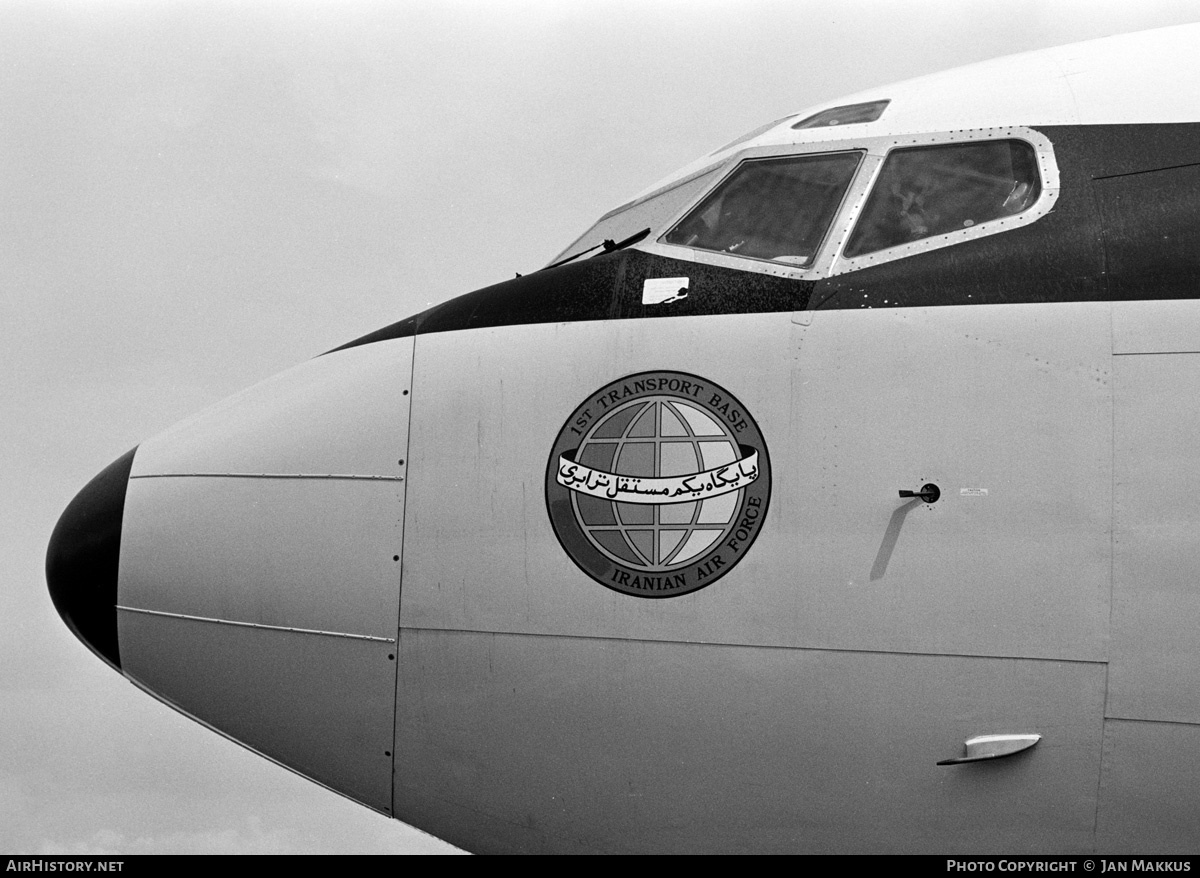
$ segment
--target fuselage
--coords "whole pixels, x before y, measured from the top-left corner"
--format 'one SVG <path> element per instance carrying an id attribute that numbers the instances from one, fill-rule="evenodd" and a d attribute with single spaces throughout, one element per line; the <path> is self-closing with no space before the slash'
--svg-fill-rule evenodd
<path id="1" fill-rule="evenodd" d="M 696 162 L 603 217 L 544 270 L 451 300 L 300 365 L 144 442 L 95 479 L 67 509 L 51 542 L 47 573 L 56 607 L 83 641 L 136 685 L 238 742 L 342 794 L 471 850 L 570 852 L 1052 852 L 1193 850 L 1200 841 L 1200 706 L 1196 527 L 1200 520 L 1199 414 L 1192 400 L 1200 386 L 1200 100 L 1179 85 L 1195 81 L 1200 27 L 1187 26 L 1029 54 L 878 89 L 800 112 Z M 1006 758 L 939 766 L 976 735 L 1040 735 L 1036 747 Z"/>

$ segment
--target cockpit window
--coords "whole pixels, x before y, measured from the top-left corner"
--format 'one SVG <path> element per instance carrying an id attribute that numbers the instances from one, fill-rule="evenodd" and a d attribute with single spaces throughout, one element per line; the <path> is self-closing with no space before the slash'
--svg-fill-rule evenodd
<path id="1" fill-rule="evenodd" d="M 877 121 L 891 100 L 883 100 L 873 102 L 849 105 L 829 109 L 810 116 L 792 125 L 792 129 L 800 130 Z"/>
<path id="2" fill-rule="evenodd" d="M 842 200 L 861 159 L 859 151 L 838 153 L 746 160 L 727 179 L 693 209 L 662 239 L 666 243 L 803 266 L 810 264 Z"/>
<path id="3" fill-rule="evenodd" d="M 853 257 L 966 228 L 1023 212 L 1037 200 L 1041 187 L 1035 151 L 1029 143 L 1017 140 L 995 140 L 987 142 L 895 149 L 888 156 L 844 250 L 845 257 Z"/>
<path id="4" fill-rule="evenodd" d="M 717 166 L 707 168 L 642 197 L 633 200 L 605 214 L 583 234 L 551 260 L 551 264 L 562 261 L 565 257 L 580 255 L 599 246 L 606 239 L 620 241 L 646 228 L 662 228 L 667 222 L 718 178 L 721 168 Z"/>

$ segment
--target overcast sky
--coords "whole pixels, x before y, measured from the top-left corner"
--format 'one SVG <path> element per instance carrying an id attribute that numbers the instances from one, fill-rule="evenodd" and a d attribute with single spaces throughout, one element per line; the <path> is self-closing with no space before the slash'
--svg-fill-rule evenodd
<path id="1" fill-rule="evenodd" d="M 0 1 L 0 492 L 0 853 L 433 852 L 452 848 L 338 797 L 222 739 L 139 692 L 76 642 L 54 612 L 44 585 L 44 552 L 57 516 L 80 488 L 112 459 L 195 410 L 313 355 L 452 296 L 539 267 L 603 213 L 669 172 L 763 122 L 866 87 L 1014 52 L 1200 19 L 1197 3 L 1016 0 L 769 2 L 603 2 L 27 2 Z"/>

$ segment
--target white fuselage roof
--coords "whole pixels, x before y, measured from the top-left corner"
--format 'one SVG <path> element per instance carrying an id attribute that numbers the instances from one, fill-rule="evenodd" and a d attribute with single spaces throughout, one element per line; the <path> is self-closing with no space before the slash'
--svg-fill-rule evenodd
<path id="1" fill-rule="evenodd" d="M 844 141 L 849 138 L 1021 125 L 1026 126 L 1172 123 L 1200 121 L 1200 91 L 1193 86 L 1200 81 L 1200 27 L 1199 23 L 1133 33 L 1013 55 L 870 89 L 805 108 L 756 137 L 696 160 L 643 192 L 652 192 L 720 159 L 723 154 L 755 147 Z M 798 121 L 828 108 L 889 99 L 890 103 L 880 119 L 874 122 L 799 130 L 790 127 Z"/>

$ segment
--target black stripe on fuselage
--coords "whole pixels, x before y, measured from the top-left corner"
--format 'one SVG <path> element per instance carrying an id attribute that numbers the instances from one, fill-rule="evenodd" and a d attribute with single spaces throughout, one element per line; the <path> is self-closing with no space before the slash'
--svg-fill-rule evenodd
<path id="1" fill-rule="evenodd" d="M 1194 298 L 1200 291 L 1200 123 L 1093 126 L 1055 126 L 1038 128 L 1053 144 L 1061 180 L 1060 197 L 1051 213 L 1025 226 L 821 280 L 803 281 L 673 259 L 630 249 L 531 274 L 472 292 L 343 345 L 339 350 L 373 342 L 428 333 L 497 326 L 618 319 L 784 312 L 806 308 L 810 300 L 823 310 L 1119 300 Z M 676 276 L 690 278 L 687 297 L 665 305 L 644 306 L 641 301 L 644 280 Z"/>

